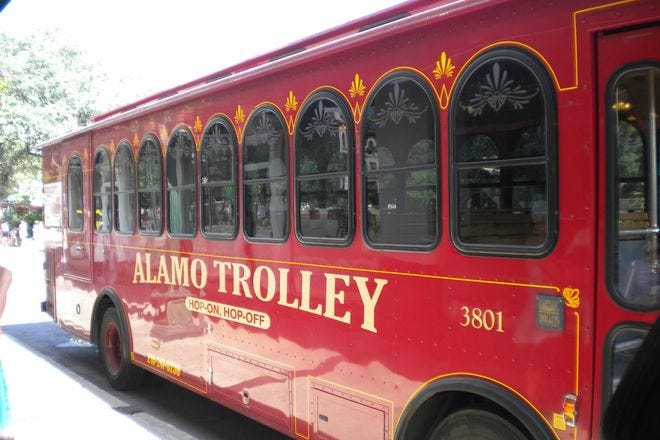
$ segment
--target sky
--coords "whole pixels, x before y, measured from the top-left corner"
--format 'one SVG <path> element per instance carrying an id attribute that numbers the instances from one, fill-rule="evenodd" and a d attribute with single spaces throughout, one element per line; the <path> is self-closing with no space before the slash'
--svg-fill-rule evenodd
<path id="1" fill-rule="evenodd" d="M 116 83 L 120 91 L 115 90 L 117 104 L 122 104 L 198 78 L 294 42 L 303 38 L 402 2 L 404 0 L 335 0 L 320 2 L 312 0 L 261 0 L 256 1 L 196 0 L 177 1 L 171 0 L 12 0 L 0 14 L 0 31 L 15 37 L 26 36 L 39 29 L 57 29 L 67 43 L 86 52 L 86 58 L 107 73 L 111 84 Z"/>

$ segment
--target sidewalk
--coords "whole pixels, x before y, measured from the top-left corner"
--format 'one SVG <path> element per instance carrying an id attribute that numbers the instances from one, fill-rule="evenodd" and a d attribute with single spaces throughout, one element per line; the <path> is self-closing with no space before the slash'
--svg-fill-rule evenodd
<path id="1" fill-rule="evenodd" d="M 1 334 L 0 339 L 0 356 L 9 390 L 13 424 L 12 431 L 16 440 L 39 440 L 48 438 L 74 440 L 127 438 L 132 439 L 158 439 L 128 416 L 120 414 L 111 407 L 122 407 L 123 403 L 83 380 L 75 380 L 15 342 L 7 334 Z M 104 393 L 104 399 L 98 397 L 94 394 Z M 117 401 L 111 405 L 107 402 Z"/>
<path id="2" fill-rule="evenodd" d="M 5 333 L 0 335 L 0 358 L 9 390 L 13 424 L 12 432 L 17 440 L 41 440 L 47 438 L 73 440 L 130 438 L 135 439 L 158 439 L 137 423 L 145 414 L 132 416 L 121 413 L 112 408 L 123 408 L 126 404 L 82 378 L 66 374 L 50 363 L 22 346 Z M 43 256 L 40 243 L 25 239 L 21 247 L 0 247 L 0 264 L 12 270 L 13 280 L 8 295 L 7 307 L 0 321 L 0 326 L 50 321 L 50 317 L 39 310 L 40 302 L 45 299 L 45 289 L 43 281 Z"/>

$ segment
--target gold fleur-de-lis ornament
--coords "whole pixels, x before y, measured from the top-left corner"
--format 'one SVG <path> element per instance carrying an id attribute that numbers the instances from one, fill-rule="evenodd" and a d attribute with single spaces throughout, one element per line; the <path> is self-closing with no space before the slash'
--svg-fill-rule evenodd
<path id="1" fill-rule="evenodd" d="M 448 57 L 444 50 L 441 54 L 440 59 L 436 61 L 436 66 L 433 72 L 435 79 L 438 80 L 442 79 L 443 76 L 448 78 L 453 76 L 453 74 L 455 67 L 452 63 L 451 58 Z"/>

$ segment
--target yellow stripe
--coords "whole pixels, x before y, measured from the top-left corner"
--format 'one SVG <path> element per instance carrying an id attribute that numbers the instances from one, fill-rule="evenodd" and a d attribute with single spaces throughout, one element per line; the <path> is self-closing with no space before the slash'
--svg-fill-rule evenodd
<path id="1" fill-rule="evenodd" d="M 205 253 L 178 251 L 156 248 L 147 248 L 143 247 L 109 244 L 103 244 L 103 246 L 144 251 L 193 256 L 236 261 L 245 261 L 293 266 L 311 268 L 326 269 L 384 275 L 390 275 L 414 278 L 482 284 L 549 290 L 557 292 L 562 291 L 559 287 L 552 285 L 525 283 L 506 281 L 479 279 L 474 279 L 463 277 L 457 277 L 404 272 L 334 265 L 299 262 L 258 258 L 239 256 L 229 256 Z M 89 245 L 95 245 L 91 242 L 85 242 Z"/>

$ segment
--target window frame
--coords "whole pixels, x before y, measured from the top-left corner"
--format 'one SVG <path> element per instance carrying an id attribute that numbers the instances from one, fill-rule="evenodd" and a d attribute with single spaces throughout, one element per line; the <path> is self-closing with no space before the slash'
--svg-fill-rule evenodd
<path id="1" fill-rule="evenodd" d="M 239 213 L 241 209 L 241 203 L 239 202 L 238 159 L 239 144 L 234 128 L 230 121 L 224 116 L 216 116 L 208 122 L 201 138 L 199 157 L 199 171 L 198 175 L 199 187 L 199 226 L 201 235 L 207 239 L 220 240 L 234 240 L 238 236 L 239 226 Z M 204 141 L 210 129 L 217 124 L 222 125 L 227 131 L 232 141 L 232 162 L 231 166 L 232 174 L 231 179 L 227 180 L 207 183 L 202 182 L 203 177 L 202 158 L 204 154 Z M 232 234 L 208 232 L 205 231 L 204 203 L 203 196 L 205 188 L 227 187 L 233 185 L 234 189 L 233 193 L 236 206 L 232 215 L 234 224 Z"/>
<path id="2" fill-rule="evenodd" d="M 647 312 L 652 312 L 660 309 L 660 304 L 648 306 L 631 301 L 627 301 L 619 291 L 619 287 L 616 282 L 615 272 L 618 268 L 615 256 L 619 242 L 616 238 L 618 234 L 619 201 L 618 192 L 615 187 L 619 181 L 619 158 L 617 154 L 619 149 L 615 126 L 619 123 L 616 114 L 610 111 L 616 103 L 614 99 L 614 92 L 619 80 L 629 73 L 639 70 L 660 69 L 660 63 L 654 62 L 636 62 L 626 64 L 613 73 L 607 81 L 604 112 L 605 116 L 606 142 L 606 186 L 606 235 L 605 239 L 606 253 L 606 281 L 608 294 L 613 301 L 622 307 L 629 310 Z M 643 169 L 643 178 L 647 177 L 648 169 Z M 648 162 L 646 156 L 647 146 L 645 143 L 643 154 Z M 645 190 L 644 196 L 647 200 L 648 190 Z M 660 143 L 660 138 L 655 140 Z M 657 157 L 660 158 L 660 150 Z M 644 185 L 648 184 L 645 179 Z"/>
<path id="3" fill-rule="evenodd" d="M 136 162 L 136 214 L 137 230 L 140 235 L 147 236 L 161 236 L 164 229 L 164 197 L 163 182 L 164 178 L 162 145 L 158 137 L 154 134 L 149 133 L 143 137 L 140 143 L 137 154 Z M 156 188 L 148 188 L 145 190 L 141 189 L 140 182 L 140 157 L 143 150 L 149 141 L 152 141 L 158 151 L 160 180 L 160 184 L 158 190 L 158 197 L 160 200 L 159 228 L 154 230 L 140 228 L 141 223 L 140 200 L 140 193 L 146 193 L 153 194 Z"/>
<path id="4" fill-rule="evenodd" d="M 79 154 L 75 153 L 69 157 L 67 164 L 66 199 L 67 201 L 67 212 L 66 227 L 68 231 L 79 233 L 84 232 L 85 227 L 84 214 L 84 169 L 82 160 Z M 75 157 L 80 165 L 80 198 L 78 199 L 82 212 L 80 216 L 80 229 L 75 229 L 71 227 L 71 194 L 70 189 L 71 183 L 70 179 L 71 173 L 71 163 Z"/>
<path id="5" fill-rule="evenodd" d="M 129 236 L 134 235 L 136 229 L 137 209 L 137 205 L 136 196 L 137 192 L 136 175 L 136 163 L 134 159 L 132 146 L 126 141 L 122 141 L 116 148 L 114 156 L 112 174 L 112 180 L 113 222 L 113 229 L 117 234 Z M 133 189 L 129 191 L 121 191 L 117 189 L 117 161 L 120 156 L 119 154 L 122 149 L 128 151 L 130 162 L 131 160 L 132 172 L 132 176 L 129 177 L 133 179 Z M 133 220 L 129 231 L 120 230 L 117 224 L 119 217 L 119 197 L 123 194 L 132 194 L 133 204 L 132 210 L 133 212 Z"/>
<path id="6" fill-rule="evenodd" d="M 290 170 L 290 144 L 288 128 L 285 120 L 279 109 L 271 104 L 265 104 L 256 107 L 250 116 L 245 125 L 242 138 L 242 156 L 241 160 L 242 172 L 241 192 L 242 218 L 242 231 L 245 241 L 259 243 L 285 243 L 289 238 L 291 227 L 291 190 L 290 179 L 291 175 Z M 282 129 L 284 155 L 285 165 L 284 163 L 285 174 L 283 177 L 271 178 L 273 177 L 248 179 L 246 170 L 247 148 L 246 137 L 250 124 L 259 117 L 265 111 L 269 111 L 275 115 Z M 247 213 L 248 205 L 246 200 L 248 192 L 246 189 L 248 185 L 263 183 L 275 182 L 276 181 L 283 181 L 286 186 L 286 223 L 283 237 L 279 238 L 272 238 L 254 237 L 247 234 Z"/>
<path id="7" fill-rule="evenodd" d="M 355 125 L 352 112 L 342 96 L 338 93 L 330 89 L 322 89 L 309 96 L 299 111 L 293 137 L 293 168 L 294 226 L 296 237 L 299 242 L 306 245 L 347 246 L 354 240 L 355 232 Z M 347 127 L 346 134 L 348 142 L 347 161 L 347 170 L 340 172 L 329 172 L 301 175 L 298 171 L 297 155 L 299 146 L 298 142 L 300 125 L 306 112 L 322 99 L 326 99 L 334 102 L 342 112 L 346 120 Z M 348 201 L 348 220 L 346 237 L 341 238 L 313 237 L 303 235 L 301 229 L 301 217 L 299 183 L 305 181 L 313 181 L 340 177 L 345 175 L 348 179 L 347 197 Z"/>
<path id="8" fill-rule="evenodd" d="M 610 401 L 614 393 L 612 385 L 612 378 L 615 372 L 614 357 L 616 353 L 615 348 L 616 339 L 623 333 L 637 333 L 644 336 L 641 338 L 644 339 L 653 328 L 650 324 L 638 322 L 621 322 L 610 329 L 606 336 L 602 358 L 603 370 L 601 388 L 601 421 L 604 415 Z M 623 378 L 626 374 L 625 368 L 622 373 Z M 635 351 L 639 351 L 639 346 Z"/>
<path id="9" fill-rule="evenodd" d="M 361 188 L 360 192 L 361 202 L 361 225 L 363 241 L 368 246 L 374 249 L 385 250 L 396 250 L 418 252 L 428 252 L 434 249 L 439 245 L 442 235 L 442 191 L 441 158 L 441 129 L 440 110 L 437 95 L 431 85 L 426 78 L 412 71 L 400 70 L 391 73 L 382 78 L 374 87 L 364 102 L 360 127 L 360 174 Z M 433 149 L 435 160 L 432 165 L 406 165 L 393 168 L 384 168 L 376 171 L 368 170 L 365 161 L 365 148 L 367 132 L 366 126 L 367 122 L 367 111 L 377 95 L 394 80 L 407 79 L 417 84 L 427 97 L 432 114 L 434 142 Z M 433 169 L 436 181 L 435 217 L 435 236 L 431 242 L 427 244 L 378 243 L 371 241 L 368 235 L 368 189 L 367 180 L 369 176 L 389 175 L 426 170 Z"/>
<path id="10" fill-rule="evenodd" d="M 93 230 L 95 233 L 104 234 L 110 234 L 113 230 L 114 223 L 113 192 L 113 167 L 112 165 L 113 161 L 109 150 L 105 145 L 101 145 L 97 150 L 94 157 L 94 163 L 92 171 L 92 208 Z M 100 182 L 103 184 L 109 183 L 109 226 L 107 230 L 101 230 L 96 227 L 96 212 L 97 208 L 96 203 L 96 196 L 103 197 L 104 193 L 102 192 L 97 192 L 95 186 L 95 177 L 97 165 L 97 160 L 103 152 L 107 157 L 108 162 L 109 180 Z M 104 212 L 101 206 L 101 213 L 102 219 Z"/>
<path id="11" fill-rule="evenodd" d="M 199 224 L 199 214 L 200 210 L 198 206 L 192 211 L 195 217 L 192 233 L 173 233 L 171 229 L 171 217 L 170 192 L 175 191 L 181 192 L 186 191 L 193 190 L 193 194 L 191 200 L 197 204 L 199 200 L 198 194 L 198 175 L 199 177 L 197 143 L 192 131 L 188 126 L 181 124 L 175 127 L 171 132 L 167 144 L 164 163 L 164 194 L 166 202 L 166 221 L 167 225 L 166 229 L 169 237 L 189 239 L 196 236 Z M 177 134 L 183 130 L 189 137 L 192 142 L 193 162 L 195 173 L 192 180 L 192 184 L 174 186 L 170 187 L 168 169 L 168 159 L 172 145 Z"/>
<path id="12" fill-rule="evenodd" d="M 524 50 L 513 47 L 501 47 L 489 51 L 476 57 L 465 69 L 456 82 L 448 109 L 448 127 L 450 180 L 449 184 L 450 204 L 450 234 L 453 245 L 459 252 L 468 255 L 515 257 L 526 258 L 542 258 L 550 254 L 555 247 L 558 240 L 559 197 L 558 192 L 558 139 L 557 102 L 555 85 L 543 63 L 534 55 Z M 546 174 L 547 211 L 546 238 L 540 245 L 530 246 L 506 244 L 478 243 L 465 243 L 460 239 L 459 178 L 459 170 L 470 166 L 461 167 L 456 164 L 457 131 L 455 127 L 460 96 L 466 83 L 472 78 L 472 74 L 486 64 L 498 60 L 512 60 L 524 66 L 537 81 L 545 106 L 545 126 L 546 144 L 544 159 Z M 512 158 L 466 162 L 475 165 L 481 163 L 495 165 L 501 168 L 508 167 L 513 168 L 538 164 L 540 156 Z"/>

